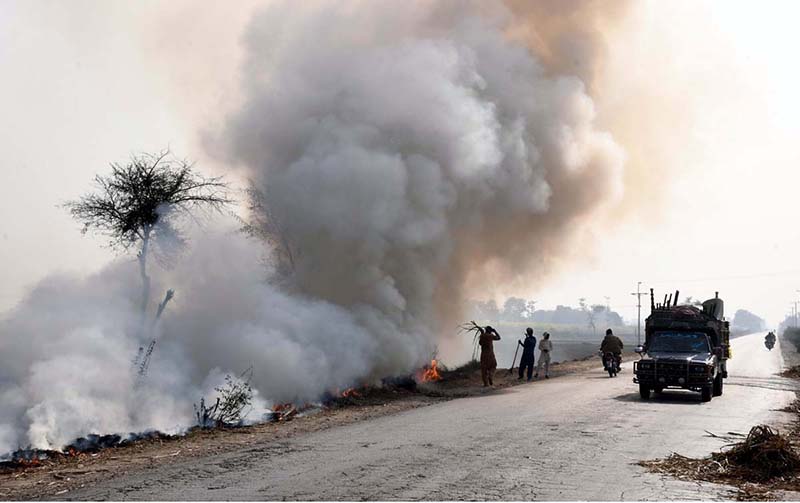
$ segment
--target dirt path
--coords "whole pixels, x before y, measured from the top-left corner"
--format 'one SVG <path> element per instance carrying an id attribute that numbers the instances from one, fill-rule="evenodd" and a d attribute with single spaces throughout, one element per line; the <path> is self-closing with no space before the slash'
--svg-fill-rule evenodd
<path id="1" fill-rule="evenodd" d="M 772 375 L 780 371 L 781 355 L 759 350 L 761 334 L 736 339 L 725 395 L 706 404 L 699 402 L 699 395 L 685 392 L 665 393 L 662 398 L 640 401 L 628 367 L 618 379 L 608 379 L 594 363 L 589 370 L 536 384 L 505 389 L 495 393 L 448 401 L 282 439 L 249 439 L 236 449 L 167 463 L 102 480 L 81 489 L 58 495 L 50 493 L 47 498 L 91 499 L 242 500 L 320 499 L 333 500 L 502 499 L 589 500 L 656 499 L 712 499 L 733 497 L 730 487 L 691 483 L 652 474 L 633 464 L 638 460 L 664 456 L 674 451 L 689 456 L 702 456 L 719 448 L 722 441 L 705 433 L 745 432 L 758 421 L 781 425 L 793 417 L 778 410 L 794 399 L 795 382 Z"/>

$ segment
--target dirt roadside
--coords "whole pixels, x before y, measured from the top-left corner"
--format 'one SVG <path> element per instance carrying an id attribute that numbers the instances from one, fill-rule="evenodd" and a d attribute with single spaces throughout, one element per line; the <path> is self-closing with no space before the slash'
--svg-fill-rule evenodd
<path id="1" fill-rule="evenodd" d="M 111 448 L 92 453 L 80 453 L 43 460 L 37 464 L 28 466 L 0 466 L 0 500 L 26 500 L 68 496 L 69 492 L 106 480 L 163 464 L 169 464 L 195 457 L 209 457 L 261 444 L 272 443 L 302 435 L 368 420 L 454 399 L 495 393 L 507 387 L 521 385 L 536 386 L 537 382 L 518 381 L 516 368 L 512 374 L 506 369 L 499 369 L 496 374 L 494 388 L 484 388 L 481 383 L 480 372 L 476 365 L 444 372 L 440 381 L 419 384 L 415 389 L 391 386 L 359 389 L 356 394 L 337 399 L 324 407 L 311 409 L 307 415 L 299 415 L 290 421 L 265 423 L 246 427 L 206 430 L 194 430 L 185 436 L 142 440 L 120 447 Z M 601 364 L 598 357 L 589 357 L 585 359 L 551 364 L 551 379 L 596 368 Z M 625 361 L 639 357 L 634 354 L 627 354 Z"/>

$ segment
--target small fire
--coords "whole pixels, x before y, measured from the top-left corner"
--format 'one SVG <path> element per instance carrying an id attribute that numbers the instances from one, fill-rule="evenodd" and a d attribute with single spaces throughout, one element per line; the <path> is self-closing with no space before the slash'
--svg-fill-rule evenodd
<path id="1" fill-rule="evenodd" d="M 275 405 L 272 409 L 272 420 L 279 422 L 286 422 L 290 421 L 298 414 L 298 410 L 293 403 L 286 403 L 284 404 L 279 404 Z"/>
<path id="2" fill-rule="evenodd" d="M 340 396 L 344 398 L 359 397 L 361 396 L 361 392 L 360 394 L 355 388 L 349 388 L 342 392 Z"/>
<path id="3" fill-rule="evenodd" d="M 419 371 L 417 377 L 419 382 L 439 381 L 442 377 L 438 371 L 437 364 L 437 359 L 432 359 L 430 365 L 430 366 Z"/>

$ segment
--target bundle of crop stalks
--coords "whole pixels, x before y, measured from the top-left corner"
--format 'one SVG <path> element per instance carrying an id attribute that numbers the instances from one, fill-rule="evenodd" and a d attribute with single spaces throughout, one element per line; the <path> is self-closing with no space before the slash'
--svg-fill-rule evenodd
<path id="1" fill-rule="evenodd" d="M 752 428 L 743 442 L 734 444 L 724 451 L 712 454 L 711 459 L 724 466 L 728 467 L 728 471 L 731 476 L 740 476 L 748 480 L 765 481 L 797 471 L 800 467 L 800 458 L 788 439 L 765 425 L 759 425 Z"/>
<path id="2" fill-rule="evenodd" d="M 729 445 L 723 450 L 703 459 L 693 459 L 674 453 L 665 459 L 639 462 L 639 464 L 655 472 L 669 474 L 678 478 L 702 480 L 717 482 L 768 482 L 794 473 L 800 469 L 800 458 L 788 439 L 766 425 L 759 425 L 752 428 L 746 438 L 741 442 Z"/>
<path id="3" fill-rule="evenodd" d="M 780 374 L 782 377 L 793 378 L 800 378 L 800 365 L 796 365 L 789 368 L 785 370 Z"/>
<path id="4" fill-rule="evenodd" d="M 462 333 L 471 334 L 473 337 L 472 345 L 473 349 L 472 359 L 473 361 L 477 359 L 478 349 L 478 343 L 480 336 L 483 332 L 483 327 L 481 327 L 474 321 L 470 321 L 459 326 L 459 332 Z"/>

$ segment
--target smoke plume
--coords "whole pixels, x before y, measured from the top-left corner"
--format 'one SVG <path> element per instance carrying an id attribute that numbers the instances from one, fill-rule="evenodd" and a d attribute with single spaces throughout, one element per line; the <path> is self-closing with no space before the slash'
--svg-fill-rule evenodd
<path id="1" fill-rule="evenodd" d="M 264 200 L 247 218 L 260 225 L 269 245 L 236 232 L 233 222 L 218 222 L 194 236 L 189 253 L 170 271 L 153 271 L 155 291 L 174 288 L 177 296 L 164 316 L 147 386 L 134 388 L 130 361 L 137 347 L 137 276 L 131 262 L 120 261 L 89 278 L 55 276 L 44 281 L 0 324 L 0 398 L 0 453 L 24 445 L 57 449 L 79 435 L 147 430 L 179 431 L 192 423 L 192 403 L 209 394 L 225 372 L 236 373 L 252 365 L 260 410 L 275 402 L 316 400 L 324 392 L 411 371 L 429 359 L 443 336 L 452 332 L 465 298 L 490 294 L 495 283 L 536 276 L 571 245 L 594 213 L 622 194 L 623 150 L 595 124 L 595 108 L 582 79 L 540 59 L 512 34 L 520 20 L 501 5 L 481 2 L 397 2 L 270 3 L 253 17 L 245 33 L 240 106 L 206 137 L 210 151 L 245 175 Z M 269 246 L 283 247 L 282 253 L 270 253 Z"/>

